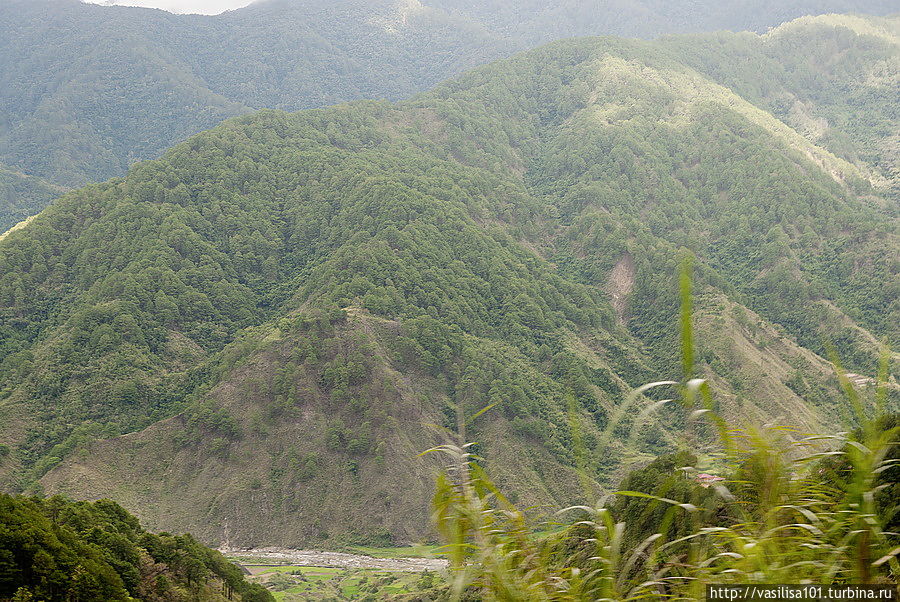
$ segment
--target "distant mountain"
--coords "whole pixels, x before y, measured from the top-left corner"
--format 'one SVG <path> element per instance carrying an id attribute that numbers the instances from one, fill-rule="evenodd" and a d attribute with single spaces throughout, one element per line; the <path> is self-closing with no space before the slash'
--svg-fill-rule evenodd
<path id="1" fill-rule="evenodd" d="M 826 357 L 828 340 L 862 380 L 873 375 L 880 340 L 900 343 L 900 247 L 890 138 L 895 132 L 896 20 L 832 17 L 802 20 L 767 34 L 716 34 L 647 41 L 595 38 L 558 42 L 472 71 L 405 102 L 367 101 L 291 114 L 268 110 L 230 120 L 132 168 L 126 177 L 72 191 L 0 241 L 0 441 L 11 451 L 0 459 L 2 486 L 114 498 L 157 529 L 187 529 L 211 543 L 222 540 L 226 518 L 234 544 L 411 540 L 427 534 L 427 499 L 440 458 L 416 456 L 462 426 L 506 491 L 513 490 L 523 505 L 571 501 L 577 492 L 575 424 L 582 435 L 590 477 L 608 484 L 622 468 L 667 448 L 684 424 L 665 411 L 656 418 L 622 405 L 630 390 L 646 382 L 679 375 L 676 266 L 686 249 L 697 255 L 697 359 L 722 398 L 722 412 L 741 421 L 782 421 L 810 430 L 835 428 L 843 411 Z M 607 424 L 624 412 L 610 451 L 600 445 Z"/>
<path id="2" fill-rule="evenodd" d="M 175 15 L 158 10 L 90 5 L 73 0 L 11 1 L 0 3 L 0 160 L 24 173 L 70 187 L 123 174 L 134 161 L 158 156 L 165 148 L 228 117 L 250 112 L 251 108 L 305 108 L 365 97 L 403 97 L 474 65 L 510 53 L 505 45 L 488 33 L 436 10 L 419 11 L 408 18 L 399 16 L 390 2 L 293 3 L 274 6 L 264 5 L 219 16 Z M 28 205 L 32 212 L 46 204 L 49 195 L 34 192 L 39 201 Z M 7 196 L 3 205 L 24 205 L 16 196 Z"/>
<path id="3" fill-rule="evenodd" d="M 868 19 L 850 16 L 829 15 L 815 18 L 802 18 L 779 27 L 764 36 L 716 34 L 668 37 L 660 42 L 683 62 L 776 116 L 809 140 L 852 162 L 865 171 L 883 193 L 900 201 L 900 19 Z"/>
<path id="4" fill-rule="evenodd" d="M 720 1 L 704 0 L 563 0 L 551 3 L 534 0 L 515 2 L 508 0 L 432 0 L 427 4 L 482 23 L 491 30 L 510 38 L 526 40 L 529 44 L 576 36 L 595 35 L 604 33 L 627 37 L 650 38 L 665 34 L 722 30 L 764 32 L 769 28 L 805 15 L 813 16 L 831 13 L 858 13 L 874 15 L 887 15 L 898 11 L 896 4 L 889 0 L 869 0 L 861 2 L 853 0 L 753 0 L 724 0 Z"/>
<path id="5" fill-rule="evenodd" d="M 64 187 L 52 184 L 44 179 L 33 176 L 29 176 L 0 164 L 0 196 L 4 201 L 0 206 L 0 228 L 5 232 L 9 227 L 26 219 L 35 213 L 35 208 L 43 206 L 50 199 L 60 195 L 67 191 Z"/>
<path id="6" fill-rule="evenodd" d="M 74 0 L 5 0 L 0 5 L 0 161 L 8 170 L 29 176 L 22 187 L 0 188 L 0 230 L 4 230 L 24 214 L 34 214 L 57 194 L 55 186 L 72 187 L 121 175 L 136 161 L 159 156 L 164 149 L 226 118 L 262 108 L 296 110 L 363 98 L 403 99 L 469 68 L 549 40 L 576 35 L 614 34 L 649 38 L 664 33 L 723 29 L 764 29 L 800 15 L 838 10 L 880 14 L 896 9 L 893 2 L 874 0 L 803 2 L 601 2 L 527 3 L 396 0 L 339 0 L 333 3 L 308 0 L 265 0 L 218 16 L 174 15 L 159 10 L 91 5 Z"/>

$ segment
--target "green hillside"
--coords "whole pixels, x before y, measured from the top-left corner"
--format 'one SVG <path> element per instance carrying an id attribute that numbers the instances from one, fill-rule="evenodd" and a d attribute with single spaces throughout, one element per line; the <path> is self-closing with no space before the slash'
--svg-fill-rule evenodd
<path id="1" fill-rule="evenodd" d="M 29 176 L 0 164 L 0 227 L 3 231 L 35 214 L 40 209 L 48 205 L 53 198 L 65 192 L 64 188 L 52 184 L 41 178 Z"/>
<path id="2" fill-rule="evenodd" d="M 0 597 L 17 601 L 44 600 L 51 602 L 76 599 L 114 601 L 155 600 L 214 602 L 232 600 L 263 602 L 275 600 L 263 587 L 245 582 L 240 570 L 220 554 L 201 545 L 189 535 L 153 534 L 142 529 L 138 521 L 115 503 L 105 500 L 92 503 L 69 501 L 59 497 L 45 499 L 21 498 L 0 494 Z"/>
<path id="3" fill-rule="evenodd" d="M 762 36 L 746 34 L 741 36 L 711 34 L 707 36 L 670 37 L 660 41 L 687 64 L 773 114 L 810 140 L 856 165 L 885 193 L 900 199 L 900 171 L 897 128 L 900 91 L 897 81 L 900 58 L 900 19 L 874 19 L 850 16 L 827 15 L 821 17 L 800 19 L 783 25 Z"/>
<path id="4" fill-rule="evenodd" d="M 784 421 L 806 429 L 833 429 L 843 412 L 825 355 L 830 340 L 854 372 L 873 377 L 879 340 L 899 342 L 897 207 L 879 164 L 828 150 L 764 108 L 763 97 L 747 97 L 676 58 L 677 38 L 655 42 L 593 38 L 559 42 L 480 68 L 405 102 L 367 101 L 292 114 L 269 110 L 227 121 L 117 179 L 71 192 L 0 242 L 0 309 L 2 317 L 0 440 L 12 450 L 0 462 L 2 486 L 116 499 L 156 529 L 189 530 L 204 541 L 245 545 L 409 541 L 428 535 L 426 499 L 440 460 L 416 456 L 464 426 L 498 483 L 524 506 L 572 501 L 577 496 L 573 426 L 585 442 L 590 478 L 609 485 L 629 466 L 668 449 L 682 419 L 664 413 L 644 426 L 632 413 L 615 432 L 612 451 L 599 445 L 601 433 L 633 386 L 679 374 L 676 266 L 686 249 L 697 255 L 697 329 L 699 370 L 715 384 L 725 416 L 753 421 Z M 863 34 L 842 43 L 867 47 L 872 37 Z M 718 36 L 741 47 L 746 35 Z"/>
<path id="5" fill-rule="evenodd" d="M 402 35 L 391 25 L 399 18 L 393 2 L 294 2 L 254 7 L 216 17 L 171 14 L 162 11 L 127 7 L 104 7 L 73 0 L 13 0 L 0 5 L 0 160 L 20 171 L 70 188 L 124 174 L 134 161 L 157 157 L 168 147 L 227 118 L 259 108 L 309 108 L 356 98 L 404 97 L 470 67 L 510 53 L 511 47 L 477 26 L 429 8 L 404 21 Z M 46 199 L 25 200 L 9 196 L 0 201 L 35 212 L 46 206 Z M 16 222 L 2 221 L 0 230 Z"/>
<path id="6" fill-rule="evenodd" d="M 560 38 L 606 33 L 626 37 L 650 38 L 669 33 L 707 31 L 762 31 L 804 15 L 816 15 L 832 13 L 857 13 L 883 15 L 896 12 L 898 7 L 886 0 L 859 2 L 848 0 L 820 0 L 816 2 L 759 0 L 751 2 L 733 0 L 681 2 L 664 0 L 563 0 L 552 3 L 530 0 L 515 2 L 508 0 L 489 0 L 478 2 L 470 0 L 433 0 L 432 4 L 454 15 L 463 15 L 486 24 L 490 29 L 511 37 L 525 39 L 531 44 Z"/>
<path id="7" fill-rule="evenodd" d="M 104 7 L 73 0 L 9 0 L 0 5 L 0 161 L 11 169 L 67 189 L 121 175 L 136 161 L 158 157 L 168 147 L 223 120 L 261 108 L 296 110 L 363 98 L 402 99 L 468 69 L 540 43 L 569 36 L 613 34 L 648 38 L 659 34 L 727 29 L 761 31 L 798 16 L 833 11 L 884 14 L 897 8 L 888 0 L 831 0 L 812 7 L 801 1 L 741 3 L 631 0 L 534 3 L 395 0 L 321 2 L 310 0 L 268 0 L 214 17 L 170 14 L 162 11 L 125 7 Z M 54 194 L 42 187 L 10 190 L 0 190 L 0 231 L 43 208 Z"/>

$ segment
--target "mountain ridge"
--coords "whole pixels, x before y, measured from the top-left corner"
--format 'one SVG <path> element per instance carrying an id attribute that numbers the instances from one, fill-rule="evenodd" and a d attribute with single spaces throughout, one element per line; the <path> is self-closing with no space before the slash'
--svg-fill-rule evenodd
<path id="1" fill-rule="evenodd" d="M 123 174 L 137 160 L 157 157 L 167 147 L 226 118 L 263 108 L 298 110 L 361 98 L 402 99 L 466 70 L 557 37 L 604 33 L 649 37 L 688 29 L 687 22 L 666 16 L 648 24 L 645 15 L 668 13 L 669 6 L 625 1 L 616 11 L 601 3 L 569 3 L 556 8 L 575 19 L 545 17 L 541 5 L 527 6 L 518 33 L 501 24 L 511 16 L 501 2 L 474 8 L 453 2 L 407 3 L 380 0 L 375 5 L 346 0 L 325 7 L 313 2 L 264 2 L 216 16 L 176 15 L 153 9 L 101 6 L 61 0 L 9 1 L 1 6 L 5 45 L 0 46 L 0 83 L 3 111 L 0 115 L 0 160 L 11 169 L 68 189 Z M 26 194 L 6 190 L 0 214 L 0 231 L 41 209 L 58 192 L 31 180 Z M 740 10 L 737 23 L 728 23 L 697 7 L 686 10 L 691 18 L 713 19 L 698 29 L 755 29 Z M 768 7 L 769 26 L 811 10 L 807 6 Z M 890 9 L 889 3 L 868 0 L 850 4 L 878 15 Z M 628 15 L 632 10 L 643 16 L 622 21 L 599 21 L 598 15 Z M 560 25 L 561 29 L 550 35 L 535 23 Z M 481 12 L 486 7 L 501 19 L 492 25 Z M 837 2 L 816 10 L 846 9 L 849 4 Z M 52 127 L 65 134 L 48 139 L 45 132 Z"/>
<path id="2" fill-rule="evenodd" d="M 842 412 L 823 339 L 832 340 L 852 370 L 871 375 L 881 339 L 897 340 L 897 218 L 892 199 L 860 178 L 839 178 L 789 142 L 806 140 L 774 116 L 733 92 L 708 95 L 722 86 L 673 58 L 670 38 L 654 42 L 601 38 L 558 42 L 467 73 L 405 102 L 363 101 L 291 114 L 271 109 L 230 120 L 173 148 L 158 160 L 137 164 L 126 177 L 74 191 L 0 242 L 0 305 L 3 334 L 0 439 L 15 450 L 0 463 L 3 488 L 27 487 L 88 497 L 108 495 L 128 505 L 154 528 L 188 528 L 208 542 L 219 541 L 227 517 L 235 540 L 249 545 L 427 538 L 426 508 L 412 509 L 408 491 L 423 499 L 439 460 L 415 458 L 483 408 L 493 406 L 467 427 L 498 481 L 528 505 L 571 502 L 576 482 L 573 422 L 586 440 L 590 478 L 607 487 L 625 469 L 671 447 L 680 420 L 666 412 L 640 426 L 631 415 L 605 449 L 606 428 L 636 386 L 679 374 L 676 267 L 686 251 L 696 255 L 698 356 L 702 372 L 720 391 L 725 415 L 760 421 L 784 417 L 811 431 L 832 428 Z M 609 278 L 627 256 L 629 290 L 612 297 Z M 849 44 L 841 56 L 871 60 L 866 39 L 840 38 Z M 830 151 L 807 141 L 799 144 L 832 162 Z"/>

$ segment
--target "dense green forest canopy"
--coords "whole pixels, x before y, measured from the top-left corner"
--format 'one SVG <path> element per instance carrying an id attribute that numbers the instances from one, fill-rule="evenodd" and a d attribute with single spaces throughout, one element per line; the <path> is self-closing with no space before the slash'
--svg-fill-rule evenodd
<path id="1" fill-rule="evenodd" d="M 493 407 L 469 428 L 502 481 L 515 482 L 524 502 L 564 501 L 573 492 L 573 420 L 583 430 L 592 479 L 609 484 L 623 465 L 668 449 L 680 421 L 664 412 L 641 425 L 635 412 L 621 423 L 612 452 L 598 441 L 632 387 L 679 372 L 675 266 L 685 252 L 697 256 L 699 370 L 721 389 L 723 413 L 762 422 L 783 417 L 806 429 L 834 425 L 843 412 L 825 356 L 830 341 L 862 380 L 872 378 L 881 339 L 897 348 L 900 313 L 896 173 L 891 171 L 890 132 L 858 121 L 865 110 L 874 122 L 895 124 L 896 20 L 828 17 L 801 21 L 766 34 L 698 36 L 698 48 L 730 44 L 780 76 L 755 92 L 749 74 L 728 75 L 730 67 L 681 50 L 685 37 L 649 42 L 606 37 L 561 41 L 472 71 L 405 102 L 365 101 L 291 114 L 271 109 L 230 120 L 132 168 L 126 177 L 72 191 L 0 242 L 0 442 L 2 487 L 125 499 L 156 527 L 188 529 L 210 542 L 221 538 L 224 518 L 245 517 L 234 536 L 250 543 L 364 537 L 417 538 L 426 521 L 403 494 L 429 487 L 429 466 L 414 459 L 464 416 Z M 854 143 L 844 147 L 805 137 L 778 102 L 788 92 L 810 111 L 849 115 L 841 128 Z M 248 519 L 260 510 L 272 518 L 264 524 Z"/>
<path id="2" fill-rule="evenodd" d="M 664 0 L 564 0 L 552 3 L 530 0 L 511 2 L 507 0 L 489 0 L 481 3 L 468 0 L 433 0 L 432 4 L 449 12 L 477 19 L 491 29 L 512 37 L 521 37 L 532 43 L 560 38 L 608 33 L 624 37 L 649 38 L 668 33 L 729 30 L 762 32 L 781 23 L 806 15 L 834 13 L 857 13 L 883 15 L 896 12 L 896 6 L 887 1 L 861 2 L 842 0 L 826 0 L 813 3 L 788 1 L 782 2 L 747 2 L 739 0 L 676 2 Z"/>
<path id="3" fill-rule="evenodd" d="M 226 118 L 262 108 L 295 110 L 362 98 L 402 99 L 470 68 L 555 38 L 604 34 L 645 37 L 669 33 L 726 29 L 759 31 L 804 14 L 832 12 L 883 14 L 897 8 L 888 0 L 831 0 L 812 7 L 802 2 L 651 2 L 647 1 L 535 3 L 394 0 L 321 2 L 310 0 L 269 0 L 218 16 L 182 15 L 130 7 L 104 7 L 71 0 L 6 0 L 0 7 L 0 192 L 0 231 L 43 208 L 59 189 L 122 175 L 134 161 L 157 157 L 164 149 Z M 846 146 L 847 137 L 839 119 L 831 136 Z M 759 83 L 761 72 L 753 67 L 742 75 Z M 773 57 L 775 61 L 793 58 L 790 52 Z M 710 56 L 716 61 L 723 50 L 714 47 Z M 13 180 L 7 172 L 24 174 Z"/>
<path id="4" fill-rule="evenodd" d="M 0 494 L 0 598 L 21 601 L 35 600 L 58 601 L 70 600 L 123 601 L 139 600 L 200 601 L 208 602 L 231 600 L 264 602 L 275 600 L 263 587 L 246 583 L 240 569 L 218 553 L 201 545 L 189 535 L 154 534 L 143 530 L 137 519 L 109 499 L 95 502 L 73 502 L 57 496 L 45 499 L 16 497 Z"/>

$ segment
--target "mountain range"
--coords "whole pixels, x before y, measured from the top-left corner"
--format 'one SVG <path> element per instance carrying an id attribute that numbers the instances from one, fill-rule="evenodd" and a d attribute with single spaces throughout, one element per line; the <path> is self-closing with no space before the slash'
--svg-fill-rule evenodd
<path id="1" fill-rule="evenodd" d="M 834 12 L 885 14 L 897 8 L 889 0 L 832 0 L 812 3 L 801 1 L 755 3 L 696 1 L 663 2 L 652 0 L 576 1 L 557 3 L 495 1 L 474 3 L 449 0 L 341 0 L 327 4 L 308 0 L 266 0 L 218 16 L 176 15 L 158 10 L 85 4 L 77 0 L 4 0 L 0 10 L 0 231 L 37 212 L 63 190 L 121 175 L 136 161 L 158 157 L 166 148 L 227 118 L 264 108 L 296 110 L 364 98 L 403 99 L 473 67 L 558 38 L 604 34 L 650 38 L 662 34 L 724 29 L 760 31 L 801 15 Z"/>
<path id="2" fill-rule="evenodd" d="M 802 18 L 767 32 L 668 36 L 652 41 L 607 37 L 559 41 L 468 71 L 406 101 L 367 100 L 293 113 L 271 109 L 229 119 L 116 178 L 68 192 L 30 221 L 0 238 L 0 486 L 7 489 L 115 499 L 153 529 L 189 530 L 205 542 L 238 545 L 412 541 L 429 536 L 426 500 L 443 458 L 421 452 L 461 435 L 471 442 L 498 482 L 525 507 L 576 500 L 579 465 L 602 487 L 611 486 L 624 470 L 672 447 L 686 424 L 664 408 L 651 415 L 652 397 L 629 396 L 642 383 L 680 377 L 677 270 L 684 256 L 693 255 L 698 369 L 718 391 L 722 414 L 739 421 L 784 423 L 813 431 L 834 429 L 844 412 L 828 354 L 830 344 L 862 383 L 873 377 L 882 340 L 897 348 L 900 311 L 897 154 L 900 59 L 897 18 L 830 16 Z"/>

